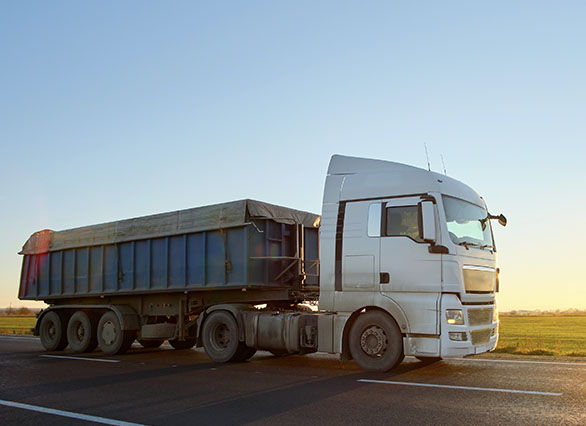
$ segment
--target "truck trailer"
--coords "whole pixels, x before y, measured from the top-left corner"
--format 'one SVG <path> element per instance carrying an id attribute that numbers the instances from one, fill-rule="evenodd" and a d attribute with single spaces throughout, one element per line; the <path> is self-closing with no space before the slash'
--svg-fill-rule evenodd
<path id="1" fill-rule="evenodd" d="M 498 341 L 498 313 L 496 303 L 499 280 L 491 221 L 495 219 L 505 227 L 506 217 L 490 215 L 483 199 L 471 187 L 442 174 L 394 162 L 335 155 L 331 158 L 326 178 L 321 216 L 253 200 L 243 200 L 55 232 L 48 229 L 34 233 L 23 246 L 19 299 L 44 301 L 50 306 L 39 313 L 34 331 L 47 351 L 62 351 L 68 346 L 76 353 L 90 352 L 99 347 L 106 355 L 125 353 L 136 339 L 144 347 L 159 347 L 166 339 L 176 349 L 202 347 L 213 362 L 245 361 L 262 349 L 278 355 L 320 352 L 339 354 L 343 361 L 352 359 L 367 371 L 387 371 L 397 366 L 407 354 L 428 361 L 493 351 Z"/>

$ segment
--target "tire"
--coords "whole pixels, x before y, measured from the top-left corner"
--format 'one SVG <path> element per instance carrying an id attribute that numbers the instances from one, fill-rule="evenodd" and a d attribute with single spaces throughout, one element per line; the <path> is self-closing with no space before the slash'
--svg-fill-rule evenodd
<path id="1" fill-rule="evenodd" d="M 388 371 L 395 367 L 403 360 L 404 356 L 402 336 L 398 327 L 393 319 L 386 314 L 380 311 L 369 311 L 358 316 L 351 328 L 349 338 L 349 346 L 352 357 L 361 368 L 367 371 L 384 372 Z"/>
<path id="2" fill-rule="evenodd" d="M 136 331 L 126 331 L 122 330 L 118 317 L 113 311 L 108 311 L 103 314 L 99 322 L 97 330 L 98 344 L 103 352 L 108 355 L 112 355 L 125 353 L 130 347 L 135 339 L 136 335 Z"/>
<path id="3" fill-rule="evenodd" d="M 60 351 L 67 347 L 67 336 L 65 328 L 66 322 L 66 317 L 64 313 L 59 313 L 55 311 L 50 311 L 42 316 L 39 328 L 39 332 L 41 343 L 47 351 Z"/>
<path id="4" fill-rule="evenodd" d="M 67 340 L 70 348 L 76 353 L 92 352 L 98 346 L 96 327 L 97 329 L 96 323 L 91 321 L 90 317 L 84 311 L 76 311 L 71 317 L 68 322 L 67 329 Z"/>
<path id="5" fill-rule="evenodd" d="M 229 312 L 223 311 L 215 311 L 210 314 L 204 323 L 202 332 L 204 349 L 209 358 L 214 362 L 221 363 L 238 360 L 238 351 L 242 349 L 238 337 L 238 326 L 236 320 Z"/>
<path id="6" fill-rule="evenodd" d="M 169 340 L 170 345 L 175 349 L 178 350 L 190 349 L 194 347 L 196 343 L 196 338 L 190 337 L 185 340 L 181 340 L 175 339 Z"/>
<path id="7" fill-rule="evenodd" d="M 239 347 L 236 354 L 231 361 L 236 362 L 242 362 L 247 360 L 253 357 L 257 351 L 257 349 L 255 348 L 246 346 L 244 343 L 240 342 Z"/>
<path id="8" fill-rule="evenodd" d="M 431 357 L 417 356 L 414 358 L 416 358 L 420 361 L 425 364 L 432 364 L 440 361 L 443 359 L 440 357 Z"/>
<path id="9" fill-rule="evenodd" d="M 157 348 L 161 346 L 164 342 L 164 340 L 163 339 L 159 340 L 146 340 L 138 339 L 138 341 L 143 347 L 144 348 Z"/>

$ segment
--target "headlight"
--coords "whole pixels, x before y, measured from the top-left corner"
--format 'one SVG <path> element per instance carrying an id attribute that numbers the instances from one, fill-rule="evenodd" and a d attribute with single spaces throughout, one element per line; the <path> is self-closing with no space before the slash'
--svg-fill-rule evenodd
<path id="1" fill-rule="evenodd" d="M 463 325 L 464 323 L 464 319 L 463 315 L 462 310 L 458 309 L 449 309 L 447 310 L 446 311 L 446 315 L 447 323 L 451 325 Z"/>

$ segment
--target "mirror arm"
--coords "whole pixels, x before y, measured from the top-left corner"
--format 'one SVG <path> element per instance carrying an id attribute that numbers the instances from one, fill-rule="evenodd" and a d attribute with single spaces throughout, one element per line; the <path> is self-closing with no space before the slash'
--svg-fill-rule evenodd
<path id="1" fill-rule="evenodd" d="M 506 227 L 507 223 L 507 221 L 506 217 L 502 214 L 501 214 L 497 216 L 489 213 L 486 219 L 494 220 L 498 220 L 499 224 L 504 227 Z"/>

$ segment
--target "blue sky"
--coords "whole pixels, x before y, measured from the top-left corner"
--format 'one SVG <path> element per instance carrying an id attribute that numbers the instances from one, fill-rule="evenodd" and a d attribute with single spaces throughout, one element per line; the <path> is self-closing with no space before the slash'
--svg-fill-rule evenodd
<path id="1" fill-rule="evenodd" d="M 16 253 L 31 233 L 42 228 L 60 229 L 243 198 L 253 198 L 319 213 L 323 183 L 329 157 L 335 153 L 385 159 L 426 167 L 424 142 L 428 147 L 433 170 L 442 171 L 441 154 L 449 175 L 468 183 L 484 196 L 492 211 L 506 213 L 511 225 L 496 231 L 503 281 L 501 308 L 586 308 L 586 284 L 581 267 L 586 227 L 582 218 L 586 128 L 586 5 L 582 2 L 487 2 L 257 2 L 89 2 L 3 2 L 0 6 L 0 215 L 3 237 L 0 243 L 0 306 L 20 304 L 16 298 L 21 258 Z"/>

